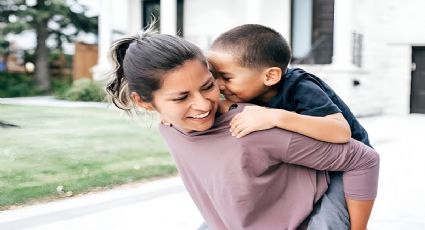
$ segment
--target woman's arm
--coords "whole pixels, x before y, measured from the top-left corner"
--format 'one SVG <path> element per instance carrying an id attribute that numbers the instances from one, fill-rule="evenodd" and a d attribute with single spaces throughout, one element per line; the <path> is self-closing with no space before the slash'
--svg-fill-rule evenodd
<path id="1" fill-rule="evenodd" d="M 360 142 L 353 140 L 346 144 L 333 144 L 316 141 L 316 140 L 294 133 L 291 138 L 288 150 L 283 157 L 283 161 L 288 163 L 301 165 L 319 170 L 336 171 L 343 171 L 344 190 L 345 192 L 352 230 L 365 230 L 370 216 L 377 190 L 379 171 L 379 155 L 372 149 Z"/>
<path id="2" fill-rule="evenodd" d="M 375 150 L 352 138 L 347 144 L 333 144 L 319 141 L 296 133 L 292 133 L 288 149 L 282 156 L 282 160 L 287 163 L 300 165 L 318 170 L 333 171 L 340 171 L 344 172 L 343 178 L 344 180 L 344 189 L 347 197 L 352 199 L 361 200 L 367 200 L 374 199 L 376 196 L 379 171 L 379 156 Z"/>

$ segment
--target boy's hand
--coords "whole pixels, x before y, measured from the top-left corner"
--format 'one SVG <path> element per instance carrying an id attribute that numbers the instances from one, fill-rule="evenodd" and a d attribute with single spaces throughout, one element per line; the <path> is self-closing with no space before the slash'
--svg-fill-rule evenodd
<path id="1" fill-rule="evenodd" d="M 246 106 L 242 112 L 234 116 L 230 124 L 230 131 L 232 134 L 232 136 L 236 136 L 238 138 L 242 137 L 252 132 L 262 130 L 269 129 L 275 127 L 274 121 L 272 118 L 272 110 L 264 107 L 258 106 Z"/>

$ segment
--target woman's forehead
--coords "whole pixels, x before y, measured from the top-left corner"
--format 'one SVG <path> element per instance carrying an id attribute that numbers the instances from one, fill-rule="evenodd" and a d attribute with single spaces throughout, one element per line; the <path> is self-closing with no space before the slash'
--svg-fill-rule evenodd
<path id="1" fill-rule="evenodd" d="M 186 91 L 194 89 L 197 89 L 210 81 L 211 75 L 208 69 L 204 64 L 197 60 L 191 60 L 186 62 L 181 66 L 177 68 L 177 69 L 166 74 L 162 83 L 161 91 L 167 91 L 167 94 L 172 93 Z"/>

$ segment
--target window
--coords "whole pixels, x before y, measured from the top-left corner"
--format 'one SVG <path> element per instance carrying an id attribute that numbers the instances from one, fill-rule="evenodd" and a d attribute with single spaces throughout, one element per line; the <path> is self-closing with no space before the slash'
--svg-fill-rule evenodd
<path id="1" fill-rule="evenodd" d="M 355 66 L 360 67 L 362 67 L 362 60 L 363 42 L 363 34 L 357 33 L 353 33 L 352 36 L 352 62 Z"/>
<path id="2" fill-rule="evenodd" d="M 334 0 L 292 0 L 291 43 L 293 54 L 292 62 L 302 64 L 331 64 L 333 53 L 333 38 L 334 16 Z"/>
<path id="3" fill-rule="evenodd" d="M 143 28 L 145 28 L 153 22 L 151 21 L 155 18 L 157 20 L 155 24 L 154 23 L 154 28 L 158 30 L 160 29 L 159 18 L 160 20 L 160 0 L 145 0 L 142 5 L 143 19 Z"/>
<path id="4" fill-rule="evenodd" d="M 157 21 L 154 26 L 154 28 L 160 31 L 160 22 L 159 24 L 160 16 L 160 0 L 144 0 L 142 5 L 143 19 L 143 26 L 144 28 L 149 25 L 152 21 L 154 16 L 157 20 Z M 183 36 L 183 18 L 184 0 L 176 0 L 177 2 L 177 17 L 176 21 L 177 25 L 177 32 L 179 36 Z"/>

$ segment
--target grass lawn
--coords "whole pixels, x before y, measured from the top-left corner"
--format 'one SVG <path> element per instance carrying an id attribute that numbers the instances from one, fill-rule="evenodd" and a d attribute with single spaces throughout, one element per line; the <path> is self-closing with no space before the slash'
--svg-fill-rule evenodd
<path id="1" fill-rule="evenodd" d="M 133 182 L 149 178 L 175 174 L 176 170 L 173 162 L 156 128 L 157 122 L 148 116 L 144 119 L 137 118 L 133 121 L 124 114 L 111 109 L 89 108 L 70 108 L 0 105 L 0 121 L 19 125 L 20 128 L 0 128 L 0 209 L 6 209 L 10 206 L 28 203 L 37 200 L 54 199 L 65 195 L 57 190 L 58 186 L 63 186 L 63 193 L 71 191 L 73 195 L 86 192 L 98 188 L 109 188 L 115 185 Z"/>

